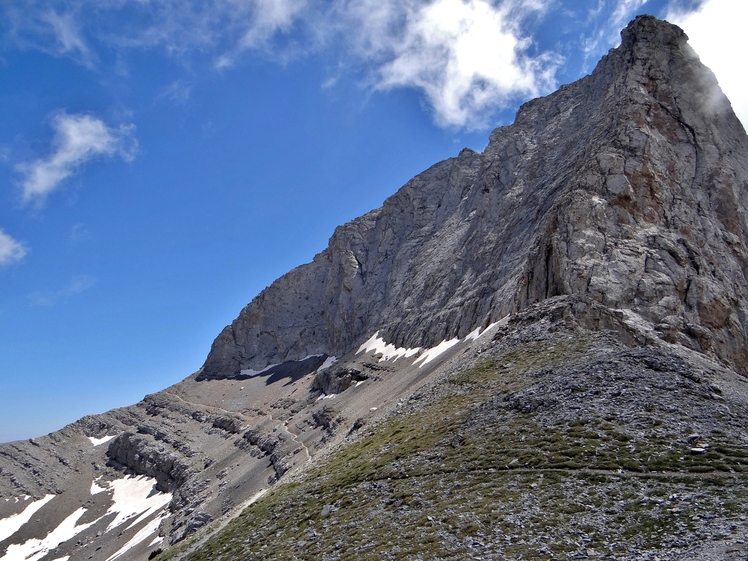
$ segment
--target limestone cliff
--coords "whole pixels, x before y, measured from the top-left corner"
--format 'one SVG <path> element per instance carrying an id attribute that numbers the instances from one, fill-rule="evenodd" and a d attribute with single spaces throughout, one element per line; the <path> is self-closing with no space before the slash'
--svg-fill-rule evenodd
<path id="1" fill-rule="evenodd" d="M 748 138 L 710 71 L 702 65 L 679 27 L 641 15 L 622 32 L 622 45 L 605 56 L 591 75 L 522 106 L 513 125 L 494 130 L 483 154 L 466 150 L 415 177 L 377 209 L 337 229 L 327 248 L 310 263 L 296 268 L 262 291 L 216 339 L 201 373 L 201 379 L 236 377 L 241 371 L 320 354 L 343 356 L 376 330 L 400 347 L 432 346 L 554 295 L 574 295 L 580 299 L 579 313 L 592 325 L 605 325 L 600 318 L 614 313 L 627 320 L 639 337 L 657 337 L 709 353 L 740 369 L 747 363 L 748 303 L 746 208 L 748 204 Z"/>

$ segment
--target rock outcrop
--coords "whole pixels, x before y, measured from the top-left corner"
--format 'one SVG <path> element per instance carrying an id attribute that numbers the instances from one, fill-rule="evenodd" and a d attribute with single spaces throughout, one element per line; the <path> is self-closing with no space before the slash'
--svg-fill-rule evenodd
<path id="1" fill-rule="evenodd" d="M 343 356 L 378 329 L 386 340 L 402 347 L 430 347 L 552 296 L 566 294 L 625 315 L 642 333 L 712 354 L 742 370 L 748 362 L 748 281 L 747 276 L 748 138 L 710 71 L 702 65 L 679 27 L 641 15 L 622 32 L 622 45 L 605 56 L 591 75 L 522 106 L 513 125 L 494 130 L 483 154 L 464 149 L 458 157 L 441 162 L 410 181 L 378 209 L 336 229 L 328 247 L 308 264 L 294 269 L 260 293 L 216 339 L 201 372 L 202 379 L 235 377 L 240 371 L 319 354 Z M 588 318 L 593 325 L 599 313 Z"/>

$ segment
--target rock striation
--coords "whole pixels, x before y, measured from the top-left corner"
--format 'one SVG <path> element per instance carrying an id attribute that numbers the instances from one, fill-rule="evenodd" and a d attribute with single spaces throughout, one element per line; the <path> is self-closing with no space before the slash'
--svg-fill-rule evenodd
<path id="1" fill-rule="evenodd" d="M 215 340 L 200 375 L 201 380 L 239 377 L 242 369 L 262 369 L 268 365 L 315 355 L 345 355 L 376 331 L 398 347 L 431 347 L 555 295 L 571 295 L 579 298 L 578 315 L 591 326 L 610 327 L 613 315 L 630 328 L 636 340 L 656 338 L 708 353 L 744 372 L 748 361 L 748 286 L 747 271 L 748 138 L 711 72 L 701 64 L 680 28 L 648 16 L 639 16 L 622 33 L 622 44 L 603 58 L 591 75 L 522 106 L 513 125 L 495 129 L 483 154 L 466 149 L 415 177 L 377 209 L 336 229 L 327 248 L 310 263 L 292 270 L 261 292 Z"/>

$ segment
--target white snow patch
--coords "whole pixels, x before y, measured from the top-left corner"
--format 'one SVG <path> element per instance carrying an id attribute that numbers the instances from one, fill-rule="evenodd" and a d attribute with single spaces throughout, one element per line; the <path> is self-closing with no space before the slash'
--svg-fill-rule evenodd
<path id="1" fill-rule="evenodd" d="M 157 536 L 148 546 L 148 547 L 152 547 L 162 542 L 164 538 L 161 536 Z"/>
<path id="2" fill-rule="evenodd" d="M 109 435 L 101 438 L 88 437 L 94 447 L 98 446 L 107 442 L 115 438 L 118 435 Z"/>
<path id="3" fill-rule="evenodd" d="M 0 542 L 11 536 L 22 527 L 25 523 L 29 521 L 33 515 L 47 503 L 56 496 L 51 494 L 44 497 L 27 505 L 25 509 L 21 512 L 0 520 Z M 19 502 L 17 496 L 15 502 Z"/>
<path id="4" fill-rule="evenodd" d="M 443 341 L 436 346 L 427 350 L 418 357 L 414 362 L 414 365 L 421 361 L 420 367 L 421 367 L 435 359 L 452 347 L 460 342 L 460 339 L 456 338 L 447 341 Z"/>
<path id="5" fill-rule="evenodd" d="M 383 338 L 379 336 L 379 330 L 360 346 L 356 353 L 372 352 L 376 355 L 381 355 L 379 362 L 392 360 L 395 361 L 399 358 L 403 357 L 408 358 L 419 354 L 413 364 L 421 363 L 419 367 L 422 367 L 436 358 L 461 341 L 457 338 L 443 341 L 438 345 L 429 349 L 424 349 L 420 347 L 414 348 L 400 348 L 386 342 Z M 478 327 L 464 337 L 463 341 L 475 341 L 482 337 L 495 327 L 501 325 L 506 325 L 510 316 L 509 314 L 501 319 L 489 325 L 484 329 Z"/>
<path id="6" fill-rule="evenodd" d="M 70 556 L 66 556 L 52 560 L 53 561 L 68 561 L 70 558 Z"/>
<path id="7" fill-rule="evenodd" d="M 493 328 L 498 325 L 504 325 L 508 319 L 509 314 L 500 320 L 489 325 L 484 329 L 482 329 L 479 327 L 474 330 L 465 337 L 465 341 L 469 340 L 474 341 L 482 337 L 487 333 Z"/>
<path id="8" fill-rule="evenodd" d="M 112 499 L 114 503 L 108 510 L 105 516 L 111 513 L 118 513 L 107 528 L 107 532 L 126 521 L 136 517 L 129 526 L 144 518 L 169 504 L 173 495 L 166 493 L 155 490 L 155 479 L 145 476 L 129 476 L 122 479 L 115 480 L 109 483 L 108 490 L 113 491 Z"/>
<path id="9" fill-rule="evenodd" d="M 488 326 L 481 332 L 480 333 L 476 339 L 478 339 L 484 336 L 485 335 L 496 326 L 500 323 L 498 322 L 494 322 Z"/>
<path id="10" fill-rule="evenodd" d="M 511 315 L 512 314 L 508 314 L 494 324 L 503 326 L 508 324 L 509 319 Z"/>
<path id="11" fill-rule="evenodd" d="M 359 382 L 358 380 L 354 386 L 355 387 L 357 387 L 367 381 L 365 380 L 359 380 Z"/>
<path id="12" fill-rule="evenodd" d="M 331 366 L 336 362 L 337 362 L 337 357 L 335 356 L 330 356 L 326 358 L 326 359 L 323 363 L 316 371 L 316 372 L 320 372 L 324 370 L 325 370 Z"/>
<path id="13" fill-rule="evenodd" d="M 332 394 L 326 395 L 328 394 L 322 394 L 322 395 L 318 397 L 316 401 L 318 401 L 327 399 L 331 399 L 337 397 L 338 394 Z"/>
<path id="14" fill-rule="evenodd" d="M 470 340 L 474 341 L 477 340 L 481 331 L 481 327 L 477 327 L 476 329 L 471 332 L 467 335 L 466 334 L 465 341 Z"/>
<path id="15" fill-rule="evenodd" d="M 112 493 L 113 504 L 104 515 L 116 515 L 105 531 L 109 531 L 128 521 L 128 528 L 149 517 L 165 507 L 171 500 L 172 494 L 159 492 L 154 489 L 155 479 L 144 476 L 136 477 L 128 477 L 99 485 L 98 480 L 93 481 L 91 487 L 91 495 L 107 491 Z M 55 529 L 42 539 L 33 538 L 22 544 L 10 544 L 3 560 L 10 560 L 37 561 L 46 555 L 60 543 L 68 541 L 100 520 L 78 525 L 76 523 L 86 511 L 83 506 L 70 515 Z M 48 495 L 43 499 L 33 502 L 21 513 L 0 521 L 0 541 L 10 536 L 29 520 L 34 513 L 56 495 Z M 107 560 L 113 560 L 157 532 L 160 522 L 167 514 L 163 514 L 147 524 L 115 554 Z"/>
<path id="16" fill-rule="evenodd" d="M 8 548 L 5 558 L 9 561 L 14 560 L 37 561 L 47 555 L 49 551 L 57 547 L 60 543 L 68 541 L 97 522 L 95 521 L 79 525 L 75 524 L 87 510 L 83 507 L 82 506 L 61 522 L 59 526 L 52 531 L 43 539 L 32 538 L 21 544 L 11 544 Z"/>
<path id="17" fill-rule="evenodd" d="M 385 342 L 379 335 L 379 330 L 372 337 L 360 346 L 356 354 L 372 351 L 376 354 L 382 354 L 378 362 L 393 360 L 403 357 L 408 358 L 417 354 L 421 351 L 421 347 L 413 348 L 399 348 Z"/>
<path id="18" fill-rule="evenodd" d="M 158 531 L 158 528 L 164 516 L 161 516 L 156 518 L 147 524 L 140 530 L 118 551 L 107 559 L 107 561 L 112 561 L 121 556 L 129 550 L 143 541 Z"/>
<path id="19" fill-rule="evenodd" d="M 99 479 L 92 481 L 90 493 L 93 495 L 109 490 L 105 487 L 102 487 L 98 485 L 97 481 L 102 478 L 99 478 Z"/>

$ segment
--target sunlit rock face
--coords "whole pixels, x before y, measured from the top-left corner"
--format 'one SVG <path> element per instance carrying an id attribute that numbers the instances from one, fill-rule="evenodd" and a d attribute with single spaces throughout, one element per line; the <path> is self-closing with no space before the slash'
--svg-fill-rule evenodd
<path id="1" fill-rule="evenodd" d="M 700 63 L 680 28 L 644 15 L 633 21 L 622 33 L 622 45 L 609 53 L 589 76 L 521 107 L 514 124 L 494 130 L 483 154 L 466 150 L 418 175 L 387 200 L 382 207 L 336 229 L 327 248 L 310 263 L 292 270 L 258 295 L 216 339 L 200 376 L 206 379 L 238 376 L 241 370 L 319 354 L 343 356 L 376 330 L 400 347 L 432 346 L 554 295 L 575 295 L 597 310 L 588 314 L 589 323 L 600 323 L 600 306 L 609 311 L 623 310 L 640 332 L 712 354 L 741 369 L 748 361 L 746 349 L 748 285 L 746 281 L 748 181 L 748 139 L 711 72 Z"/>

